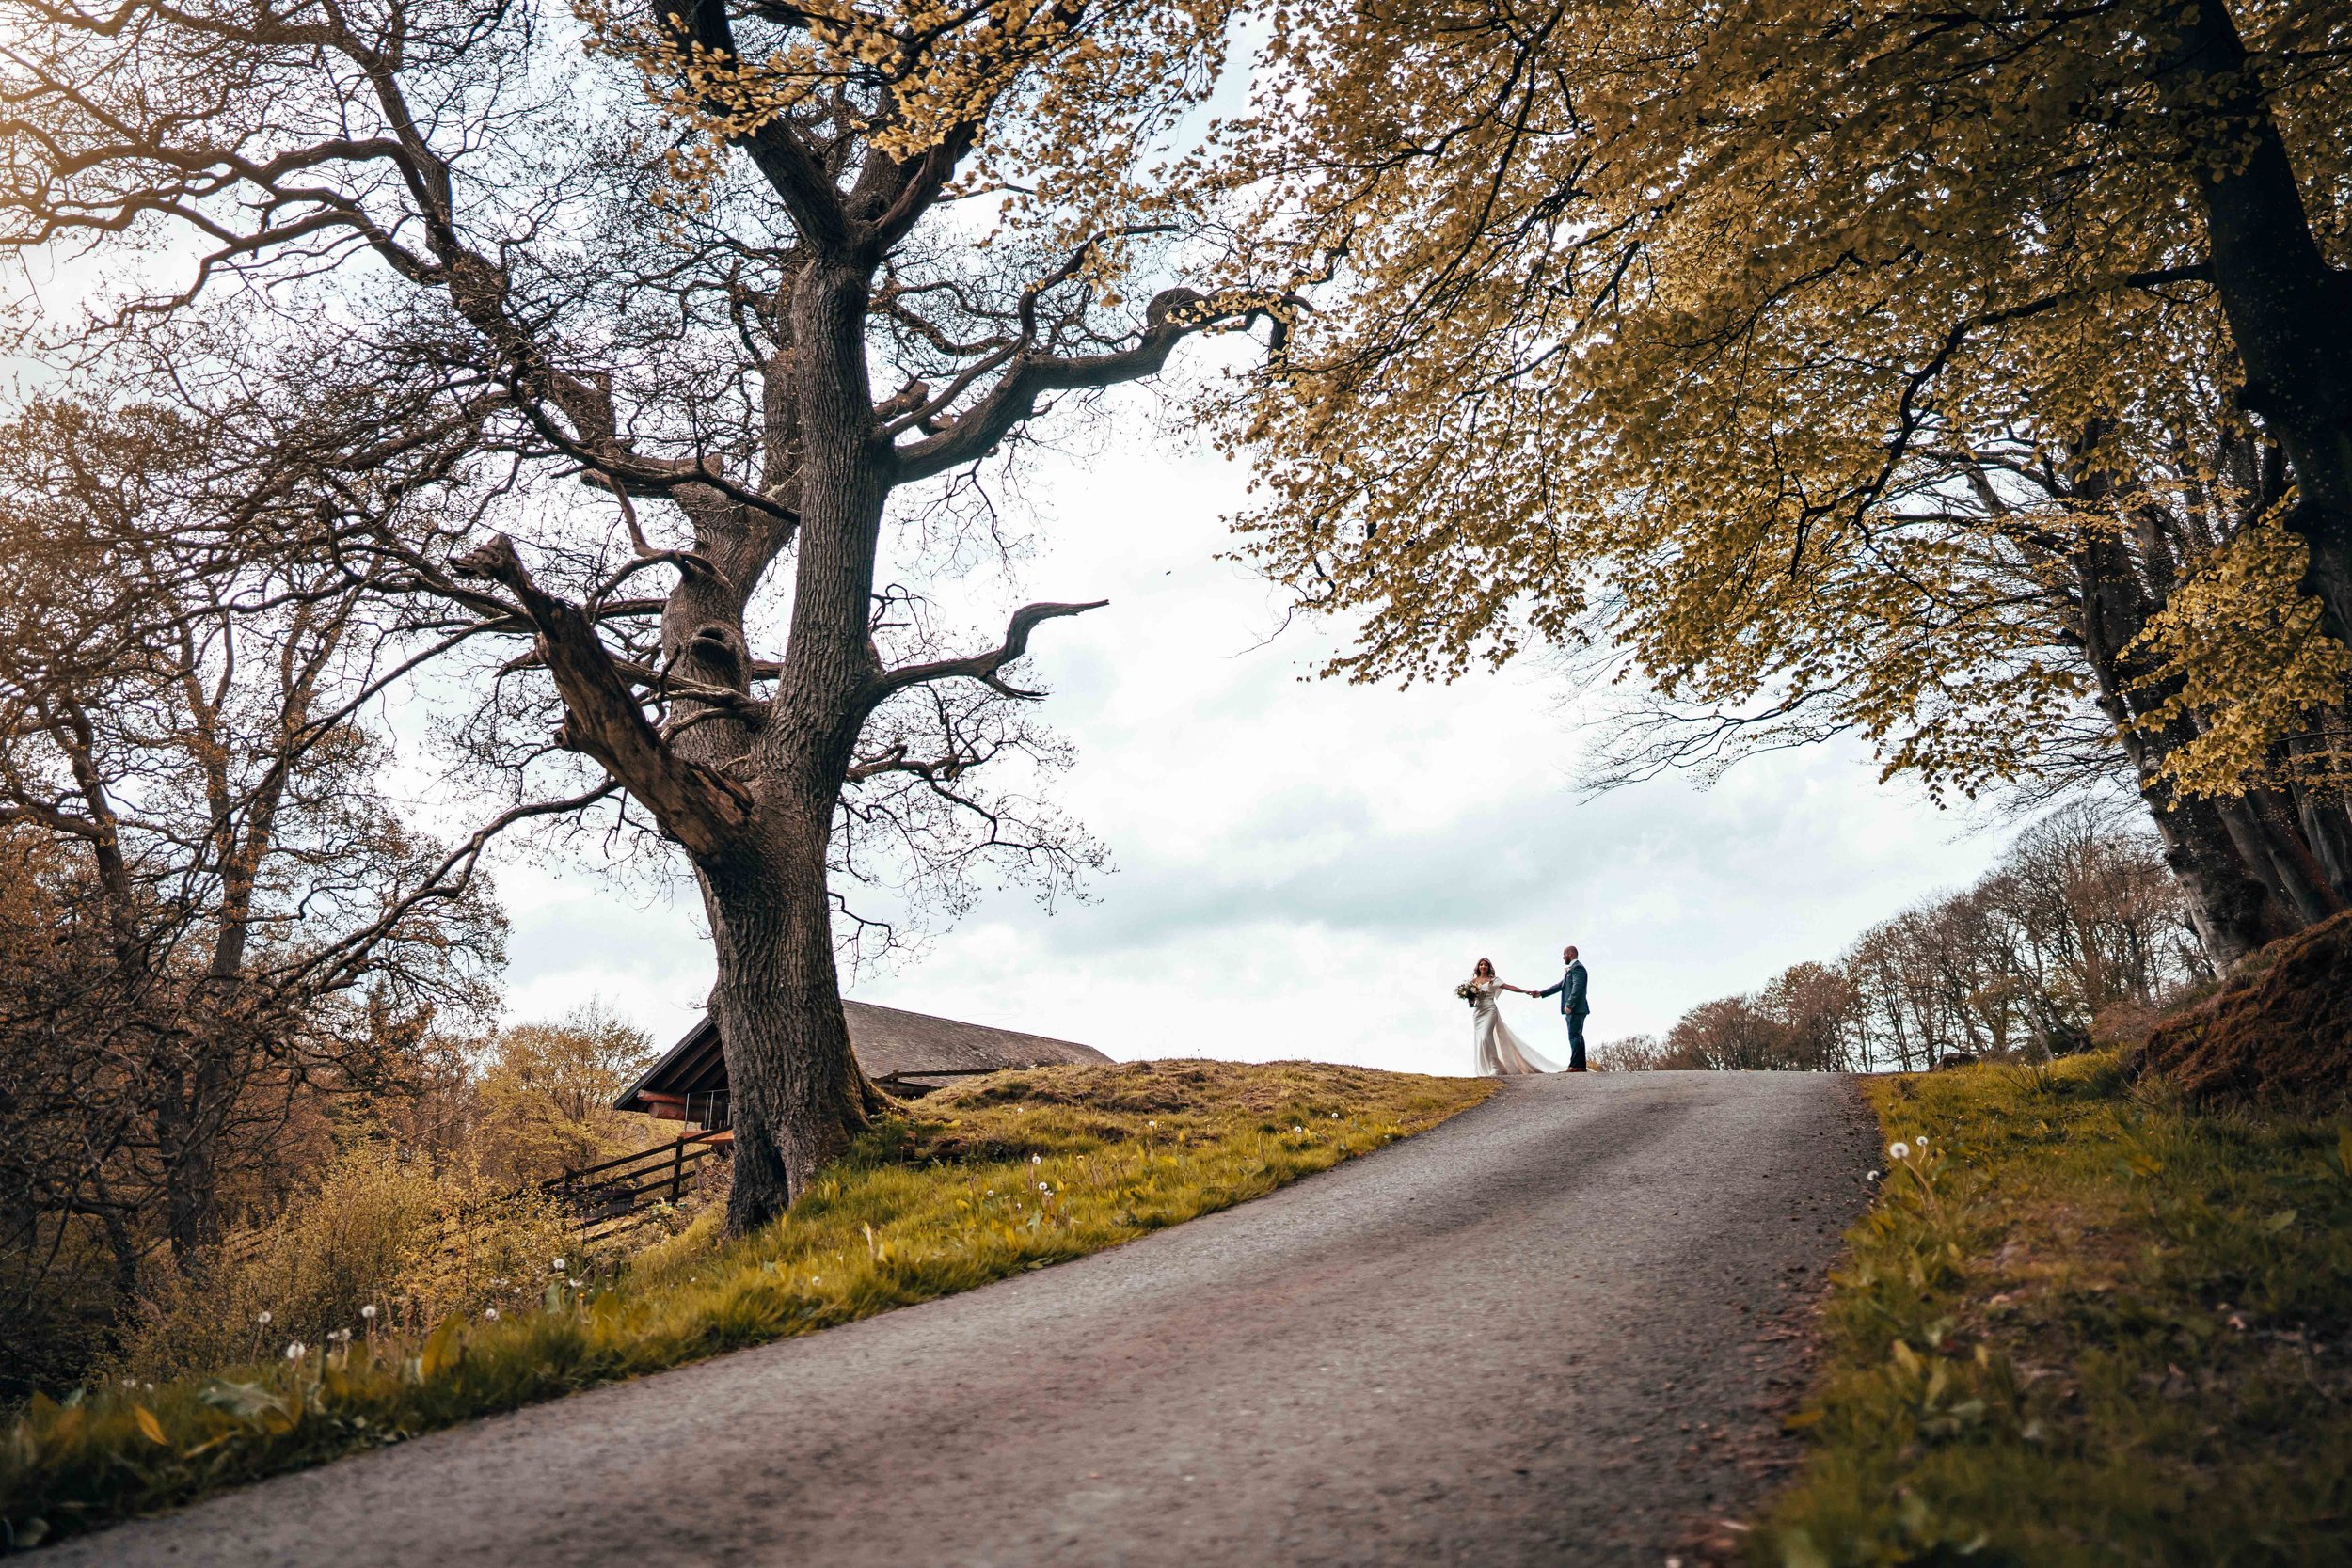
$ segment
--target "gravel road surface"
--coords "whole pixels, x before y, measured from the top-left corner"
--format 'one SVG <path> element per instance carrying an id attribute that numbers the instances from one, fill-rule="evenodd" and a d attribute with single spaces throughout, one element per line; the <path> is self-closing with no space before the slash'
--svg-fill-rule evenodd
<path id="1" fill-rule="evenodd" d="M 1442 1127 L 1256 1201 L 1097 1256 L 959 1296 L 516 1413 L 265 1483 L 41 1554 L 54 1568 L 93 1563 L 539 1568 L 665 1565 L 932 1565 L 1660 1564 L 1702 1522 L 1753 1506 L 1791 1448 L 1773 1414 L 1801 1374 L 1800 1323 L 1866 1195 L 1875 1129 L 1848 1081 L 1818 1075 L 1637 1073 L 1520 1080 Z"/>

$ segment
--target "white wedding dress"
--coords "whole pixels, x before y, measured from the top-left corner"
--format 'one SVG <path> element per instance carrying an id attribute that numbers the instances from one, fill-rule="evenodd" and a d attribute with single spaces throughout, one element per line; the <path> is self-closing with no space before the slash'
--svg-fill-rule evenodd
<path id="1" fill-rule="evenodd" d="M 1502 1076 L 1559 1072 L 1563 1064 L 1556 1064 L 1531 1048 L 1503 1023 L 1497 1006 L 1498 989 L 1494 981 L 1473 981 L 1474 1073 L 1480 1076 Z"/>

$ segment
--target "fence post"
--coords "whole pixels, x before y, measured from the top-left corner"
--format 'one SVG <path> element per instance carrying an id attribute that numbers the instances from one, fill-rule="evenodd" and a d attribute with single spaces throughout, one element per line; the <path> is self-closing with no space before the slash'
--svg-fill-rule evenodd
<path id="1" fill-rule="evenodd" d="M 686 1137 L 682 1132 L 675 1147 L 670 1200 L 674 1207 L 681 1197 Z"/>

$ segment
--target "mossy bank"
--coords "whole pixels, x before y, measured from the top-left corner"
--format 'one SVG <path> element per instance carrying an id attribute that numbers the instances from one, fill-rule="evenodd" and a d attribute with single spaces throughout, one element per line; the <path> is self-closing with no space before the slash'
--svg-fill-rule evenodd
<path id="1" fill-rule="evenodd" d="M 1804 1476 L 1752 1538 L 1756 1560 L 1784 1568 L 1856 1564 L 2338 1564 L 2352 1559 L 2352 1125 L 2309 1115 L 2195 1110 L 2155 1079 L 2131 1085 L 2112 1053 L 2038 1069 L 1993 1066 L 1868 1083 L 1890 1146 L 1883 1196 L 1859 1227 L 1828 1304 L 1827 1370 L 1816 1400 L 1794 1418 L 1817 1441 Z"/>

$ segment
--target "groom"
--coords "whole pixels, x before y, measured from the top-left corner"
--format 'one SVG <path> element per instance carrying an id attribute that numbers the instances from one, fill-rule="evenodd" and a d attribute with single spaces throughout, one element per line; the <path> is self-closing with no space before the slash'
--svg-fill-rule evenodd
<path id="1" fill-rule="evenodd" d="M 1567 1071 L 1581 1072 L 1588 1070 L 1585 1058 L 1584 1022 L 1589 1010 L 1587 999 L 1587 970 L 1580 960 L 1578 948 L 1571 944 L 1565 948 L 1562 956 L 1566 968 L 1562 979 L 1551 987 L 1533 994 L 1539 998 L 1559 994 L 1561 1010 L 1565 1019 L 1571 1052 Z"/>

